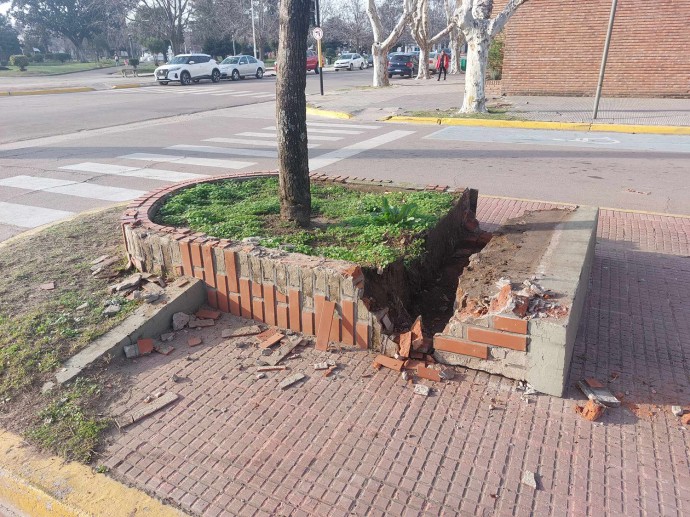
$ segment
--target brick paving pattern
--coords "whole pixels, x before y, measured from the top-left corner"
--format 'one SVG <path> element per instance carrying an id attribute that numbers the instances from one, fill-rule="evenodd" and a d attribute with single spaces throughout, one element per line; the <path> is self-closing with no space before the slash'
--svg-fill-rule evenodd
<path id="1" fill-rule="evenodd" d="M 162 388 L 179 393 L 182 400 L 112 437 L 101 462 L 111 468 L 111 474 L 197 515 L 340 515 L 595 516 L 608 515 L 681 516 L 690 514 L 690 434 L 670 412 L 670 404 L 690 405 L 690 219 L 646 215 L 602 210 L 589 294 L 579 331 L 570 374 L 570 385 L 582 377 L 596 377 L 624 396 L 624 407 L 609 410 L 596 424 L 581 419 L 572 408 L 585 397 L 572 386 L 564 399 L 542 395 L 523 398 L 510 379 L 460 368 L 455 379 L 445 383 L 424 382 L 436 389 L 430 398 L 419 397 L 392 370 L 373 371 L 371 353 L 351 350 L 331 354 L 303 348 L 300 359 L 282 361 L 292 368 L 286 372 L 268 372 L 265 379 L 255 379 L 256 347 L 238 348 L 218 336 L 231 318 L 225 314 L 216 328 L 193 332 L 204 337 L 204 344 L 189 351 L 183 334 L 176 338 L 177 351 L 169 356 L 152 355 L 122 366 L 130 382 L 130 394 L 112 408 L 116 414 Z M 480 197 L 478 217 L 486 230 L 528 209 L 547 208 L 548 204 Z M 328 378 L 312 370 L 311 363 L 334 359 L 342 366 Z M 281 379 L 301 370 L 309 378 L 283 391 L 276 388 Z M 520 482 L 525 469 L 537 473 L 538 491 Z M 184 378 L 176 384 L 171 380 L 172 373 Z"/>

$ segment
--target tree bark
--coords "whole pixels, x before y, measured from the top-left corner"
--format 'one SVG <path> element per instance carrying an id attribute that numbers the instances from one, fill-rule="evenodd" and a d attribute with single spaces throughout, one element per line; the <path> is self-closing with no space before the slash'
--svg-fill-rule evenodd
<path id="1" fill-rule="evenodd" d="M 400 37 L 406 25 L 410 18 L 413 0 L 404 0 L 404 10 L 396 25 L 387 38 L 382 40 L 383 26 L 376 7 L 375 0 L 368 0 L 367 7 L 367 14 L 371 22 L 374 42 L 372 46 L 372 53 L 374 65 L 373 83 L 373 87 L 380 87 L 389 86 L 388 76 L 386 67 L 387 55 L 391 48 Z"/>
<path id="2" fill-rule="evenodd" d="M 276 117 L 279 169 L 279 183 L 282 219 L 294 221 L 302 227 L 310 226 L 311 203 L 307 140 L 305 86 L 306 88 L 306 58 L 310 0 L 281 0 L 279 16 L 279 43 L 277 60 L 281 63 L 281 70 L 276 82 Z"/>
<path id="3" fill-rule="evenodd" d="M 380 87 L 389 86 L 390 83 L 388 78 L 386 60 L 387 62 L 387 51 L 381 47 L 381 43 L 374 43 L 372 46 L 372 57 L 374 70 L 373 73 L 373 87 Z"/>
<path id="4" fill-rule="evenodd" d="M 487 112 L 485 93 L 485 81 L 486 67 L 488 59 L 488 53 L 490 42 L 485 24 L 477 24 L 474 30 L 470 31 L 467 40 L 468 45 L 466 71 L 465 88 L 463 103 L 461 110 L 462 113 L 482 113 Z"/>
<path id="5" fill-rule="evenodd" d="M 461 33 L 458 29 L 454 29 L 451 33 L 450 44 L 451 53 L 450 62 L 450 67 L 449 74 L 457 74 L 461 73 L 461 60 L 460 55 L 461 43 L 465 40 Z"/>

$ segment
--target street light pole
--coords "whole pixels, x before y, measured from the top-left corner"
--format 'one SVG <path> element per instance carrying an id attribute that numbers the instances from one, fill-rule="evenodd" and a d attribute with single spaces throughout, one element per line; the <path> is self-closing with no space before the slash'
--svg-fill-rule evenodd
<path id="1" fill-rule="evenodd" d="M 133 38 L 132 34 L 129 34 L 128 37 L 129 41 L 130 53 L 130 58 L 131 60 L 134 56 L 133 51 L 133 47 L 132 38 Z"/>
<path id="2" fill-rule="evenodd" d="M 258 57 L 256 45 L 256 41 L 255 22 L 254 15 L 253 0 L 250 0 L 250 7 L 252 26 L 253 47 L 254 51 L 254 55 L 255 59 L 258 59 Z"/>
<path id="3" fill-rule="evenodd" d="M 617 5 L 617 0 L 612 0 L 612 4 L 608 28 L 605 43 L 600 70 L 593 111 L 592 118 L 595 119 L 597 118 L 599 104 L 606 66 L 612 31 Z"/>

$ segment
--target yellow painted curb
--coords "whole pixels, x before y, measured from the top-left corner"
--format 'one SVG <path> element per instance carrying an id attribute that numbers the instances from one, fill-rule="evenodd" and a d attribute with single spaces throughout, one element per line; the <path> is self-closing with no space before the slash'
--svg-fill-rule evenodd
<path id="1" fill-rule="evenodd" d="M 18 510 L 34 517 L 132 516 L 180 517 L 183 513 L 152 498 L 141 491 L 128 487 L 92 470 L 88 467 L 74 462 L 65 462 L 60 458 L 42 454 L 24 443 L 21 438 L 11 433 L 0 431 L 0 500 Z"/>
<path id="2" fill-rule="evenodd" d="M 112 89 L 124 89 L 137 88 L 141 87 L 141 84 L 135 83 L 132 83 L 128 84 L 116 85 L 112 86 Z"/>
<path id="3" fill-rule="evenodd" d="M 536 121 L 525 121 L 482 119 L 467 119 L 432 117 L 392 116 L 384 120 L 388 122 L 405 123 L 430 124 L 452 126 L 473 126 L 530 129 L 585 131 L 633 133 L 679 135 L 690 135 L 690 126 L 660 126 L 613 124 L 600 124 Z"/>
<path id="4" fill-rule="evenodd" d="M 307 106 L 307 114 L 332 118 L 341 119 L 352 119 L 353 115 L 349 113 L 345 112 L 335 111 L 329 110 L 325 110 L 311 106 Z"/>
<path id="5" fill-rule="evenodd" d="M 0 92 L 0 95 L 15 96 L 42 95 L 47 94 L 77 93 L 82 92 L 88 92 L 95 91 L 95 88 L 87 87 L 74 87 L 72 88 L 57 88 L 53 89 L 31 90 L 14 91 L 6 92 Z"/>

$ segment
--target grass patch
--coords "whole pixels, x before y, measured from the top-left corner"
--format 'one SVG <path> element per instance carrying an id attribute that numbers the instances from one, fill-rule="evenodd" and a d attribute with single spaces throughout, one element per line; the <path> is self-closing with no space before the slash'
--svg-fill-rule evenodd
<path id="1" fill-rule="evenodd" d="M 277 177 L 244 181 L 228 181 L 201 184 L 185 190 L 169 199 L 157 215 L 157 223 L 175 226 L 186 226 L 215 237 L 238 240 L 248 237 L 260 237 L 263 247 L 286 247 L 295 252 L 351 261 L 370 267 L 383 267 L 401 258 L 412 259 L 419 257 L 424 251 L 420 234 L 433 227 L 452 207 L 454 195 L 448 193 L 426 192 L 369 192 L 332 185 L 312 185 L 312 228 L 304 229 L 280 219 L 280 208 Z"/>
<path id="2" fill-rule="evenodd" d="M 42 447 L 56 452 L 66 459 L 89 463 L 99 442 L 101 433 L 108 427 L 109 423 L 106 419 L 96 416 L 88 409 L 96 404 L 101 394 L 101 388 L 99 384 L 82 378 L 79 378 L 66 389 L 60 391 L 39 414 L 40 423 L 30 428 L 26 434 L 27 437 Z"/>
<path id="3" fill-rule="evenodd" d="M 75 63 L 50 63 L 30 64 L 23 73 L 14 67 L 10 67 L 10 70 L 0 70 L 0 77 L 18 77 L 45 76 L 56 75 L 74 72 L 84 71 L 114 66 L 108 62 L 100 63 L 89 62 L 87 63 L 73 62 Z"/>
<path id="4" fill-rule="evenodd" d="M 96 415 L 100 412 L 92 405 L 100 396 L 100 391 L 92 386 L 96 381 L 58 389 L 47 397 L 41 396 L 40 387 L 64 361 L 122 321 L 137 306 L 136 302 L 120 300 L 122 311 L 111 319 L 103 315 L 104 302 L 112 298 L 106 289 L 111 282 L 91 276 L 91 260 L 102 255 L 122 256 L 121 269 L 125 264 L 119 220 L 123 207 L 116 207 L 96 214 L 85 215 L 51 227 L 34 234 L 0 244 L 0 269 L 3 273 L 3 280 L 0 284 L 0 396 L 4 426 L 66 457 L 88 461 L 106 422 Z M 49 281 L 55 281 L 55 290 L 41 291 L 38 286 Z"/>
<path id="5" fill-rule="evenodd" d="M 524 117 L 514 114 L 503 108 L 496 108 L 488 107 L 488 113 L 466 114 L 458 113 L 458 108 L 453 108 L 444 110 L 408 111 L 404 113 L 405 116 L 420 117 L 448 118 L 465 119 L 477 119 L 500 120 L 511 120 L 516 121 L 525 120 Z"/>

